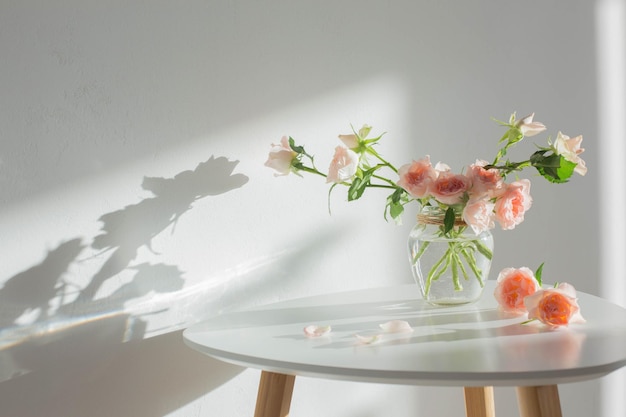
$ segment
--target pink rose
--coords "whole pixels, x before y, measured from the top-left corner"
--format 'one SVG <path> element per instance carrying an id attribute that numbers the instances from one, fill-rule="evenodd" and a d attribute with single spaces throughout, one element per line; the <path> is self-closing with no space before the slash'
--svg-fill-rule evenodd
<path id="1" fill-rule="evenodd" d="M 546 130 L 546 126 L 542 123 L 538 122 L 533 122 L 534 114 L 533 113 L 517 121 L 516 125 L 520 130 L 524 136 L 530 137 L 542 132 Z"/>
<path id="2" fill-rule="evenodd" d="M 574 138 L 569 138 L 569 136 L 563 134 L 559 131 L 555 140 L 554 147 L 557 154 L 562 156 L 567 160 L 573 163 L 577 164 L 574 170 L 578 174 L 583 176 L 586 174 L 587 170 L 585 163 L 579 156 L 584 150 L 581 145 L 583 139 L 581 135 Z"/>
<path id="3" fill-rule="evenodd" d="M 445 171 L 440 171 L 437 179 L 430 184 L 429 193 L 442 204 L 452 205 L 461 203 L 464 195 L 468 190 L 470 185 L 469 179 L 465 175 L 455 174 L 447 170 Z"/>
<path id="4" fill-rule="evenodd" d="M 520 268 L 506 268 L 501 271 L 497 279 L 497 284 L 494 293 L 495 298 L 502 310 L 514 313 L 521 314 L 527 311 L 524 302 L 525 298 L 533 294 L 540 289 L 539 285 L 532 271 L 525 266 Z"/>
<path id="5" fill-rule="evenodd" d="M 414 161 L 410 164 L 406 164 L 399 168 L 398 173 L 400 180 L 396 183 L 410 194 L 413 198 L 422 198 L 427 196 L 430 183 L 436 179 L 437 173 L 431 164 L 429 155 L 417 161 Z"/>
<path id="6" fill-rule="evenodd" d="M 498 197 L 495 204 L 495 212 L 496 218 L 503 230 L 509 230 L 513 229 L 524 220 L 524 213 L 531 207 L 532 201 L 530 194 L 530 180 L 523 179 L 518 181 L 508 184 L 502 193 Z"/>
<path id="7" fill-rule="evenodd" d="M 468 194 L 473 198 L 480 198 L 484 196 L 492 199 L 503 186 L 504 182 L 499 170 L 495 169 L 484 169 L 483 167 L 487 165 L 487 161 L 481 160 L 476 160 L 475 164 L 470 165 L 467 175 L 471 182 L 471 187 Z"/>
<path id="8" fill-rule="evenodd" d="M 470 225 L 476 234 L 480 234 L 484 231 L 491 229 L 495 226 L 494 219 L 494 203 L 493 203 L 486 199 L 480 199 L 476 200 L 470 200 L 464 207 L 462 215 L 464 222 Z"/>
<path id="9" fill-rule="evenodd" d="M 586 321 L 582 316 L 577 302 L 575 289 L 572 285 L 565 283 L 561 283 L 555 288 L 551 288 L 540 290 L 534 294 L 525 298 L 524 303 L 529 313 L 528 318 L 538 320 L 549 326 L 554 327 L 566 326 L 571 323 L 582 323 Z"/>
<path id="10" fill-rule="evenodd" d="M 289 140 L 287 136 L 282 136 L 280 144 L 272 144 L 268 159 L 264 165 L 277 171 L 276 176 L 287 175 L 291 170 L 292 161 L 298 154 L 289 146 Z"/>
<path id="11" fill-rule="evenodd" d="M 340 183 L 351 180 L 356 173 L 359 161 L 359 156 L 353 151 L 342 146 L 336 146 L 335 153 L 330 165 L 326 183 L 334 182 L 332 183 Z"/>

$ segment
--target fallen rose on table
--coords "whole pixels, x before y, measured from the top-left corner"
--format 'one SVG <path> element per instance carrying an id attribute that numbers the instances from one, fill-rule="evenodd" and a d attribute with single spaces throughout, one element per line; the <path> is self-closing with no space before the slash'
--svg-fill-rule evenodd
<path id="1" fill-rule="evenodd" d="M 572 285 L 567 283 L 561 283 L 549 288 L 542 288 L 541 276 L 543 267 L 543 263 L 534 274 L 528 267 L 514 268 L 506 268 L 501 271 L 498 277 L 494 295 L 501 311 L 517 314 L 528 314 L 528 319 L 523 324 L 536 320 L 552 328 L 562 327 L 574 323 L 581 323 L 586 322 L 580 312 L 580 307 L 577 302 L 576 291 Z"/>

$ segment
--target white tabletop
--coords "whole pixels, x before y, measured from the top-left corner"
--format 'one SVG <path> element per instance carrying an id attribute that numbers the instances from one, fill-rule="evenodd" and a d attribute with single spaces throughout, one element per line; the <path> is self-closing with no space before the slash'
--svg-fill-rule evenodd
<path id="1" fill-rule="evenodd" d="M 508 316 L 498 310 L 493 296 L 494 282 L 488 281 L 483 297 L 475 304 L 445 308 L 430 306 L 423 302 L 415 285 L 362 290 L 297 299 L 221 316 L 194 326 L 184 332 L 185 342 L 193 348 L 215 358 L 231 363 L 278 373 L 355 381 L 437 386 L 513 386 L 557 384 L 597 378 L 626 365 L 626 310 L 597 297 L 578 292 L 581 311 L 587 322 L 552 331 L 537 324 L 521 324 L 526 317 Z M 381 332 L 379 325 L 392 320 L 405 320 L 414 330 L 408 333 L 384 333 L 376 343 L 361 344 L 354 334 L 366 336 Z M 310 324 L 329 325 L 333 328 L 328 335 L 317 338 L 306 338 L 302 328 Z"/>

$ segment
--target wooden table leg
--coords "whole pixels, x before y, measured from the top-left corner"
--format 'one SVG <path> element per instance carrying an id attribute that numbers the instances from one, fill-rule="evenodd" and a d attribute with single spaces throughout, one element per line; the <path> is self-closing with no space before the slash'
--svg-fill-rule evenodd
<path id="1" fill-rule="evenodd" d="M 254 417 L 287 417 L 289 413 L 293 389 L 295 381 L 295 376 L 276 373 L 266 371 L 262 371 L 260 381 Z"/>
<path id="2" fill-rule="evenodd" d="M 521 417 L 562 417 L 560 402 L 557 385 L 550 385 L 546 386 L 531 386 L 517 387 L 518 404 Z"/>
<path id="3" fill-rule="evenodd" d="M 464 387 L 466 414 L 467 417 L 495 417 L 495 411 L 493 387 Z"/>

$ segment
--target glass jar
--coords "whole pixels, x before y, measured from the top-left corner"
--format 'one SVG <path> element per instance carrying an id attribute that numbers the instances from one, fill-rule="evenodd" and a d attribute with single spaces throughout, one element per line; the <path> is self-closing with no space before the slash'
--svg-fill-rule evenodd
<path id="1" fill-rule="evenodd" d="M 466 304 L 476 301 L 481 295 L 491 267 L 494 243 L 492 234 L 487 230 L 477 235 L 462 219 L 459 215 L 455 216 L 453 227 L 450 223 L 446 231 L 445 211 L 435 206 L 424 206 L 417 217 L 417 224 L 410 232 L 408 241 L 409 259 L 414 278 L 420 287 L 424 300 L 431 304 L 440 305 Z"/>

